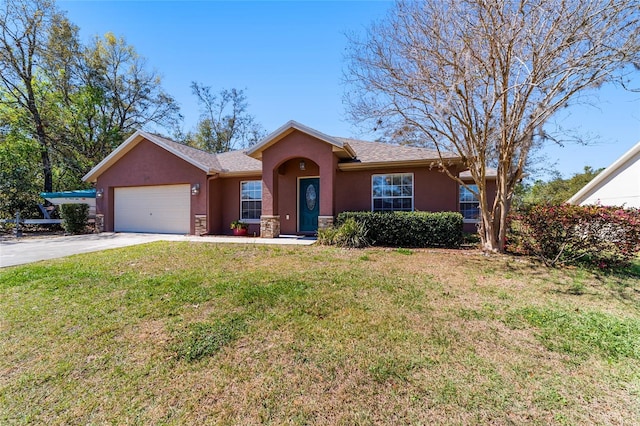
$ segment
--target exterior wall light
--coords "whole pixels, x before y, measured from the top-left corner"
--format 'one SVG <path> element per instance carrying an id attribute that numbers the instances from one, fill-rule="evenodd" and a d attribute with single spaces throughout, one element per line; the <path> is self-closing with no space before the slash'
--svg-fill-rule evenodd
<path id="1" fill-rule="evenodd" d="M 103 196 L 103 192 L 104 192 L 103 188 L 100 188 L 96 190 L 96 198 L 102 198 Z"/>
<path id="2" fill-rule="evenodd" d="M 193 184 L 191 188 L 191 194 L 194 196 L 199 194 L 200 190 L 200 184 L 198 183 L 194 184 Z"/>
<path id="3" fill-rule="evenodd" d="M 304 160 L 301 160 L 299 164 L 299 169 L 303 171 L 306 170 L 306 165 Z"/>

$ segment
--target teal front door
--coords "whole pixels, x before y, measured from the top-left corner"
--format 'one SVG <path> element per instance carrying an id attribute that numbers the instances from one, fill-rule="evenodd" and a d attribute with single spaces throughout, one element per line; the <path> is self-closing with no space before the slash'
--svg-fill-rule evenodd
<path id="1" fill-rule="evenodd" d="M 299 201 L 298 205 L 299 225 L 299 232 L 306 233 L 316 232 L 318 228 L 319 202 L 319 178 L 301 178 L 299 181 Z"/>

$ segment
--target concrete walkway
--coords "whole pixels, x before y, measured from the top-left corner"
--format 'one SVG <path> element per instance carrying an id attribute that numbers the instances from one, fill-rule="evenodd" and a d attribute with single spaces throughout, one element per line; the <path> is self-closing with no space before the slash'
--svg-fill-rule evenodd
<path id="1" fill-rule="evenodd" d="M 224 236 L 196 236 L 153 234 L 119 233 L 103 233 L 49 238 L 40 238 L 18 239 L 0 242 L 0 267 L 6 267 L 30 263 L 38 261 L 63 257 L 71 255 L 141 244 L 157 241 L 186 241 L 206 243 L 268 244 L 287 245 L 310 245 L 315 242 L 315 238 L 289 237 L 283 237 L 274 239 Z"/>

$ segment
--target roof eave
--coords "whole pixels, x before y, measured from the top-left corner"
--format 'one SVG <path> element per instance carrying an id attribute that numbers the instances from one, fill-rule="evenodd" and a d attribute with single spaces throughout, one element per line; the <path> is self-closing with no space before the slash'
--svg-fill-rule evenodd
<path id="1" fill-rule="evenodd" d="M 262 171 L 222 171 L 224 172 L 219 172 L 219 176 L 222 178 L 235 177 L 261 177 L 262 175 Z"/>
<path id="2" fill-rule="evenodd" d="M 218 171 L 215 169 L 205 165 L 174 149 L 157 138 L 152 134 L 141 131 L 141 134 L 148 140 L 163 148 L 178 157 L 206 173 L 214 173 Z"/>
<path id="3" fill-rule="evenodd" d="M 612 164 L 596 176 L 575 194 L 566 201 L 569 204 L 578 205 L 584 201 L 597 186 L 612 174 L 620 167 L 640 152 L 640 142 L 635 145 Z"/>
<path id="4" fill-rule="evenodd" d="M 372 169 L 386 169 L 402 167 L 422 167 L 439 168 L 443 160 L 437 159 L 420 159 L 416 160 L 390 161 L 364 162 L 356 162 L 338 163 L 338 169 L 344 171 Z M 452 158 L 454 159 L 445 159 L 445 167 L 455 166 L 461 164 L 458 159 Z"/>
<path id="5" fill-rule="evenodd" d="M 86 174 L 81 179 L 86 182 L 95 182 L 100 175 L 114 164 L 141 142 L 147 140 L 155 144 L 192 165 L 208 174 L 217 172 L 216 170 L 202 164 L 183 154 L 164 143 L 153 135 L 137 129 L 135 132 L 106 157 Z"/>

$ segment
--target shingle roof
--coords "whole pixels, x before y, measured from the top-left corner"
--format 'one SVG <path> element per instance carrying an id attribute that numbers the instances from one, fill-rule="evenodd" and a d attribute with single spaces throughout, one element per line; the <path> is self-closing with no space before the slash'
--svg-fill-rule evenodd
<path id="1" fill-rule="evenodd" d="M 395 145 L 379 142 L 373 142 L 341 137 L 331 137 L 341 143 L 349 145 L 355 152 L 357 162 L 361 164 L 374 163 L 384 163 L 418 161 L 436 161 L 440 159 L 437 151 L 429 148 Z M 171 140 L 157 135 L 153 135 L 154 139 L 198 163 L 209 167 L 211 172 L 230 173 L 260 173 L 262 169 L 261 161 L 247 155 L 245 150 L 238 150 L 215 154 L 209 153 Z M 450 153 L 443 153 L 443 158 L 455 160 L 459 157 Z"/>
<path id="2" fill-rule="evenodd" d="M 429 148 L 395 145 L 379 142 L 373 142 L 341 137 L 331 137 L 343 144 L 347 144 L 356 152 L 356 159 L 360 164 L 417 161 L 436 161 L 440 159 L 437 151 Z M 198 163 L 209 167 L 211 172 L 230 173 L 260 173 L 262 169 L 261 161 L 247 155 L 246 151 L 238 150 L 217 154 L 209 153 L 171 140 L 157 135 L 152 135 L 156 140 Z M 444 153 L 442 158 L 456 160 L 457 156 L 450 153 Z"/>
<path id="3" fill-rule="evenodd" d="M 235 151 L 230 151 L 225 153 L 217 154 L 217 158 L 221 167 L 221 171 L 227 173 L 257 172 L 262 173 L 262 162 L 246 155 L 245 151 L 239 150 Z"/>
<path id="4" fill-rule="evenodd" d="M 379 142 L 374 142 L 338 137 L 333 138 L 351 146 L 356 153 L 356 159 L 361 163 L 401 162 L 412 161 L 420 161 L 439 160 L 440 158 L 437 151 L 428 148 L 399 145 L 395 145 Z M 448 159 L 458 159 L 459 157 L 450 153 L 443 153 L 443 158 Z"/>
<path id="5" fill-rule="evenodd" d="M 211 170 L 217 171 L 221 171 L 222 167 L 218 159 L 216 154 L 209 153 L 205 151 L 182 144 L 160 136 L 153 134 L 152 136 L 156 141 L 166 145 L 174 150 L 191 159 L 197 163 L 206 166 Z"/>
<path id="6" fill-rule="evenodd" d="M 169 146 L 201 164 L 209 166 L 211 171 L 226 173 L 261 172 L 262 168 L 261 161 L 257 160 L 246 155 L 245 150 L 236 150 L 217 154 L 211 153 L 195 148 L 158 136 L 155 137 L 163 143 Z"/>
<path id="7" fill-rule="evenodd" d="M 436 161 L 440 159 L 437 151 L 426 148 L 385 144 L 387 143 L 365 141 L 338 137 L 333 138 L 349 145 L 356 152 L 356 159 L 360 164 L 417 161 Z M 217 154 L 213 154 L 194 148 L 157 136 L 160 141 L 168 146 L 199 163 L 210 167 L 211 171 L 226 173 L 258 173 L 262 171 L 261 161 L 247 155 L 246 151 L 238 150 Z M 445 153 L 442 158 L 455 160 L 459 157 L 449 153 Z"/>
<path id="8" fill-rule="evenodd" d="M 247 151 L 239 150 L 216 154 L 206 152 L 174 141 L 161 136 L 141 131 L 137 131 L 107 157 L 82 178 L 92 182 L 108 167 L 124 155 L 144 138 L 160 146 L 209 174 L 215 173 L 228 174 L 259 174 L 263 171 L 261 161 L 255 157 L 256 148 L 278 138 L 278 131 L 274 132 L 260 143 Z M 388 144 L 379 142 L 371 142 L 354 139 L 328 136 L 295 122 L 291 121 L 281 128 L 283 133 L 292 128 L 307 132 L 312 135 L 318 135 L 333 145 L 343 149 L 341 158 L 347 161 L 340 164 L 346 167 L 379 167 L 392 166 L 396 163 L 435 162 L 441 160 L 437 151 L 427 148 Z M 443 153 L 442 158 L 456 162 L 460 157 L 450 153 Z"/>

